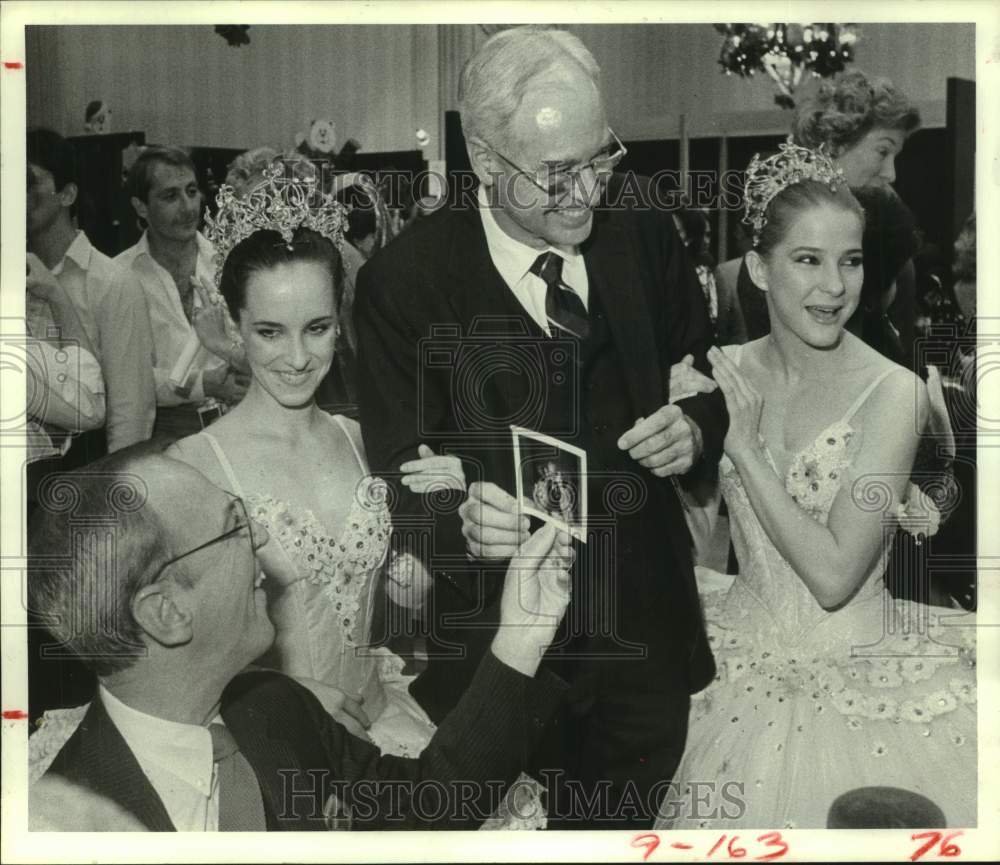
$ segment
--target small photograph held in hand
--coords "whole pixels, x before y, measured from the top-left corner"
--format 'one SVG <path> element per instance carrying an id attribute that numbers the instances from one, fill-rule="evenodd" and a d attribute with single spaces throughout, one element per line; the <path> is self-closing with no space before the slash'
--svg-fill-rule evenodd
<path id="1" fill-rule="evenodd" d="M 587 502 L 587 457 L 585 451 L 549 436 L 516 426 L 512 426 L 516 479 L 516 496 L 524 513 L 554 524 L 582 542 L 586 542 Z"/>

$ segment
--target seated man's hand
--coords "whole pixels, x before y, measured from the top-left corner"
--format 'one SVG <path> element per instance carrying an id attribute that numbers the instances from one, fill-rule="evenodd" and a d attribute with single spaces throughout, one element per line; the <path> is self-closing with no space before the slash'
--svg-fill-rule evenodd
<path id="1" fill-rule="evenodd" d="M 711 378 L 705 375 L 695 368 L 693 355 L 688 354 L 679 362 L 670 367 L 669 394 L 669 403 L 673 404 L 679 401 L 696 395 L 700 393 L 711 393 L 718 389 L 717 383 Z"/>
<path id="2" fill-rule="evenodd" d="M 664 477 L 685 474 L 701 456 L 702 446 L 702 436 L 697 424 L 685 415 L 681 409 L 673 404 L 662 407 L 648 418 L 642 418 L 618 440 L 618 447 L 622 450 L 627 450 L 632 458 L 648 469 L 657 477 Z"/>
<path id="3" fill-rule="evenodd" d="M 437 456 L 431 448 L 421 443 L 418 448 L 419 459 L 405 462 L 399 468 L 404 474 L 401 480 L 402 484 L 415 493 L 422 494 L 439 490 L 452 489 L 466 491 L 466 482 L 461 460 L 455 456 Z"/>
<path id="4" fill-rule="evenodd" d="M 544 653 L 550 645 L 570 600 L 571 593 L 569 569 L 572 565 L 574 554 L 568 534 L 547 523 L 532 535 L 511 560 L 506 576 L 500 603 L 500 626 L 492 644 L 492 651 L 499 660 L 527 676 L 533 676 Z"/>
<path id="5" fill-rule="evenodd" d="M 528 539 L 529 521 L 527 516 L 520 514 L 516 499 L 493 483 L 474 482 L 470 487 L 468 497 L 458 510 L 462 520 L 462 534 L 466 539 L 468 554 L 477 559 L 505 559 L 517 554 L 518 547 Z"/>

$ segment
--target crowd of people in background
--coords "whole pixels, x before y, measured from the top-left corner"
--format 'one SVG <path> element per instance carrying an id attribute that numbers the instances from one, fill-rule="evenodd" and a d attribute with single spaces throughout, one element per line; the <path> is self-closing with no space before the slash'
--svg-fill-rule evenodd
<path id="1" fill-rule="evenodd" d="M 195 164 L 182 147 L 146 147 L 123 179 L 142 235 L 138 243 L 111 259 L 95 249 L 77 225 L 77 172 L 72 143 L 49 129 L 28 132 L 28 328 L 35 356 L 30 387 L 32 484 L 49 471 L 71 469 L 153 435 L 166 442 L 195 432 L 241 399 L 248 383 L 245 362 L 210 329 L 199 326 L 199 288 L 213 272 L 213 250 L 200 231 L 205 213 L 215 205 L 206 199 Z M 842 164 L 867 213 L 865 295 L 850 329 L 890 358 L 913 368 L 915 337 L 928 335 L 936 325 L 951 324 L 965 334 L 975 311 L 975 217 L 971 214 L 950 256 L 926 241 L 910 210 L 892 189 L 895 157 L 921 121 L 916 110 L 892 83 L 854 71 L 823 87 L 795 116 L 793 139 L 808 146 L 825 146 Z M 240 195 L 252 189 L 269 163 L 281 159 L 294 176 L 322 178 L 351 209 L 344 261 L 344 313 L 336 364 L 320 390 L 320 403 L 356 412 L 357 340 L 351 313 L 357 272 L 368 258 L 417 219 L 434 211 L 443 199 L 422 197 L 405 182 L 377 203 L 344 172 L 330 173 L 298 152 L 258 146 L 233 160 L 224 181 Z M 761 293 L 753 289 L 740 257 L 717 265 L 713 259 L 710 213 L 679 202 L 673 217 L 699 277 L 719 344 L 741 343 L 767 333 L 768 323 Z M 51 352 L 69 345 L 72 355 L 68 377 Z"/>
<path id="2" fill-rule="evenodd" d="M 913 215 L 893 189 L 895 159 L 922 121 L 915 106 L 894 83 L 855 71 L 823 84 L 795 113 L 788 143 L 747 167 L 747 253 L 726 263 L 713 260 L 710 213 L 681 205 L 670 214 L 598 207 L 628 149 L 608 125 L 596 60 L 574 35 L 530 26 L 494 35 L 466 65 L 460 94 L 469 158 L 481 182 L 475 207 L 439 207 L 414 187 L 389 196 L 368 176 L 328 171 L 302 155 L 259 146 L 233 161 L 217 202 L 207 202 L 192 157 L 178 146 L 146 147 L 131 166 L 125 184 L 142 237 L 112 259 L 95 250 L 75 221 L 78 186 L 72 144 L 48 129 L 27 133 L 27 332 L 39 362 L 30 368 L 29 509 L 51 477 L 126 450 L 81 484 L 100 500 L 108 477 L 143 476 L 162 529 L 183 551 L 169 558 L 143 534 L 125 605 L 147 653 L 135 662 L 116 644 L 96 667 L 102 689 L 53 763 L 54 772 L 113 792 L 116 779 L 88 762 L 108 723 L 141 734 L 112 743 L 116 759 L 132 748 L 155 788 L 112 798 L 149 828 L 318 828 L 274 816 L 276 780 L 243 723 L 261 714 L 295 729 L 297 755 L 309 766 L 319 738 L 325 760 L 351 779 L 524 777 L 519 801 L 492 801 L 480 817 L 507 828 L 558 827 L 595 826 L 578 802 L 564 811 L 539 779 L 555 766 L 575 783 L 638 791 L 649 807 L 606 817 L 605 827 L 735 826 L 733 820 L 657 814 L 664 781 L 687 785 L 737 774 L 746 782 L 745 825 L 796 828 L 824 825 L 830 804 L 818 790 L 887 784 L 942 797 L 950 821 L 975 817 L 975 726 L 974 641 L 955 638 L 953 658 L 932 658 L 926 634 L 900 649 L 921 655 L 915 668 L 853 657 L 851 647 L 878 638 L 884 614 L 909 621 L 917 604 L 974 608 L 972 593 L 894 583 L 892 565 L 936 532 L 948 503 L 931 501 L 968 443 L 956 442 L 954 393 L 971 389 L 973 358 L 958 349 L 975 315 L 975 215 L 969 217 L 951 255 L 923 243 Z M 512 464 L 506 401 L 519 384 L 481 388 L 502 428 L 468 432 L 445 368 L 424 371 L 421 341 L 443 322 L 465 333 L 475 319 L 509 317 L 551 349 L 564 337 L 579 351 L 579 378 L 551 390 L 537 427 L 588 454 L 591 513 L 614 523 L 621 540 L 603 560 L 549 527 L 534 531 L 500 482 Z M 151 740 L 187 735 L 156 725 L 167 719 L 198 728 L 202 752 L 218 745 L 220 716 L 258 768 L 253 822 L 231 822 L 225 802 L 170 786 Z M 701 585 L 698 513 L 723 496 L 730 516 L 733 588 L 721 600 Z M 385 597 L 410 621 L 438 614 L 427 635 L 429 665 L 418 677 L 374 638 Z M 425 494 L 457 497 L 460 507 L 435 511 L 434 550 L 451 556 L 443 569 L 394 555 L 394 519 L 425 513 Z M 280 162 L 283 179 L 347 208 L 344 227 L 282 226 L 271 171 Z M 226 588 L 205 589 L 170 568 L 243 530 L 249 540 Z M 847 481 L 882 471 L 899 530 L 890 545 L 878 517 L 852 502 Z M 574 633 L 577 611 L 605 590 L 613 594 L 622 633 Z M 944 370 L 927 363 L 916 342 L 952 324 L 958 363 Z M 244 201 L 263 221 L 220 251 L 213 219 L 238 211 Z M 507 639 L 502 624 L 538 625 L 515 599 L 519 582 L 550 615 L 533 638 Z M 66 610 L 67 586 L 44 569 L 30 587 L 50 610 Z M 62 516 L 37 507 L 35 552 L 59 543 Z M 629 476 L 643 479 L 642 508 L 620 508 L 612 486 Z M 570 689 L 532 697 L 542 656 Z M 581 177 L 593 186 L 586 200 L 547 209 L 547 198 L 580 196 Z M 555 151 L 570 156 L 555 178 L 537 168 Z M 298 685 L 262 672 L 240 673 L 251 662 L 298 679 Z M 650 647 L 640 664 L 624 656 L 633 645 Z M 165 456 L 131 457 L 143 441 Z M 186 494 L 194 515 L 180 543 Z"/>

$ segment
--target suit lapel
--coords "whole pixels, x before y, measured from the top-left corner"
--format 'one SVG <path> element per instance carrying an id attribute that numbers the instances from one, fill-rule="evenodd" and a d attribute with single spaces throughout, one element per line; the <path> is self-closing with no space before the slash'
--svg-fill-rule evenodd
<path id="1" fill-rule="evenodd" d="M 87 785 L 95 792 L 109 799 L 133 815 L 151 831 L 176 831 L 161 800 L 119 731 L 107 714 L 99 697 L 95 696 L 80 725 L 53 764 L 51 771 Z"/>
<path id="2" fill-rule="evenodd" d="M 545 339 L 546 334 L 522 306 L 496 269 L 491 258 L 478 208 L 469 207 L 455 212 L 456 225 L 448 255 L 448 283 L 446 288 L 450 303 L 463 329 L 463 336 L 468 337 L 474 328 L 490 335 L 532 336 Z"/>
<path id="3" fill-rule="evenodd" d="M 666 392 L 662 376 L 650 312 L 643 291 L 643 275 L 635 242 L 614 213 L 599 209 L 595 213 L 594 229 L 582 248 L 591 289 L 599 295 L 626 375 L 628 392 L 637 414 L 647 416 L 663 406 Z M 456 318 L 462 325 L 462 336 L 468 338 L 475 327 L 480 335 L 485 328 L 491 336 L 504 335 L 545 339 L 546 334 L 523 308 L 493 265 L 477 208 L 455 211 L 456 227 L 449 252 L 447 293 Z"/>
<path id="4" fill-rule="evenodd" d="M 634 241 L 610 212 L 599 210 L 595 214 L 595 223 L 591 235 L 582 247 L 591 291 L 598 293 L 621 359 L 634 409 L 639 415 L 648 416 L 662 406 L 665 394 L 650 313 L 643 292 L 642 273 L 639 267 L 639 252 Z"/>
<path id="5" fill-rule="evenodd" d="M 496 419 L 495 430 L 489 421 L 480 431 L 508 436 L 507 422 L 533 426 L 542 421 L 537 418 L 532 421 L 523 416 L 525 407 L 533 405 L 532 393 L 539 380 L 547 379 L 546 370 L 525 370 L 525 361 L 532 364 L 543 356 L 530 348 L 548 340 L 548 335 L 524 308 L 503 279 L 492 261 L 478 208 L 455 211 L 456 225 L 448 255 L 446 295 L 459 327 L 458 332 L 443 335 L 462 343 L 462 350 L 458 356 L 461 367 L 460 381 L 465 382 L 478 375 L 482 380 L 477 386 L 476 398 L 483 400 L 480 412 L 472 423 L 481 423 L 484 417 Z"/>
<path id="6" fill-rule="evenodd" d="M 294 807 L 295 801 L 302 802 L 305 797 L 301 795 L 293 801 L 289 794 L 294 790 L 303 791 L 308 783 L 321 783 L 322 779 L 310 775 L 307 782 L 300 777 L 302 767 L 296 751 L 279 730 L 272 730 L 267 714 L 243 699 L 237 703 L 222 706 L 223 719 L 255 773 L 263 798 L 268 831 L 304 829 L 316 829 L 307 817 L 298 817 L 299 810 Z"/>

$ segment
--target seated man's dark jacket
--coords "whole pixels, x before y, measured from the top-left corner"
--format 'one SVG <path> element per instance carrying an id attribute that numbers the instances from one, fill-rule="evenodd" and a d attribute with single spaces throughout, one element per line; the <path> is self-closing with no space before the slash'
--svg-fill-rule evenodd
<path id="1" fill-rule="evenodd" d="M 537 678 L 526 678 L 487 653 L 465 695 L 417 759 L 381 755 L 375 746 L 354 736 L 329 716 L 311 692 L 282 674 L 262 670 L 238 675 L 222 696 L 221 715 L 255 772 L 262 793 L 268 830 L 303 831 L 331 829 L 323 808 L 337 817 L 350 814 L 349 826 L 356 829 L 473 828 L 499 806 L 499 792 L 518 776 L 565 687 L 556 677 L 541 672 Z M 83 720 L 48 770 L 115 802 L 152 831 L 175 830 L 163 804 L 96 696 Z M 423 796 L 428 808 L 421 816 L 409 803 L 408 796 L 420 782 L 441 782 L 450 799 L 447 809 L 439 806 L 436 794 Z"/>
<path id="2" fill-rule="evenodd" d="M 419 443 L 462 457 L 467 481 L 492 481 L 513 494 L 515 473 L 510 424 L 526 426 L 581 448 L 588 453 L 590 527 L 605 534 L 578 547 L 571 605 L 545 662 L 576 684 L 585 673 L 578 658 L 632 652 L 634 673 L 683 693 L 701 690 L 715 675 L 694 578 L 690 535 L 672 478 L 658 478 L 617 447 L 617 439 L 641 417 L 647 417 L 669 402 L 670 367 L 691 353 L 700 372 L 711 374 L 706 354 L 713 338 L 704 295 L 670 216 L 643 178 L 613 176 L 582 251 L 588 276 L 591 332 L 571 366 L 560 362 L 566 354 L 522 307 L 492 262 L 478 208 L 473 204 L 439 211 L 414 225 L 377 254 L 360 270 L 355 310 L 359 339 L 360 409 L 366 448 L 373 472 L 393 482 L 394 538 L 413 534 L 412 548 L 426 552 L 436 581 L 424 620 L 431 648 L 429 665 L 410 690 L 434 720 L 442 719 L 457 700 L 495 631 L 497 600 L 505 562 L 468 562 L 456 501 L 444 505 L 440 496 L 414 494 L 398 483 L 400 464 L 416 457 Z M 719 391 L 678 401 L 679 408 L 700 428 L 704 444 L 701 466 L 711 468 L 720 457 L 729 418 Z M 615 636 L 590 621 L 598 604 L 613 612 Z"/>

